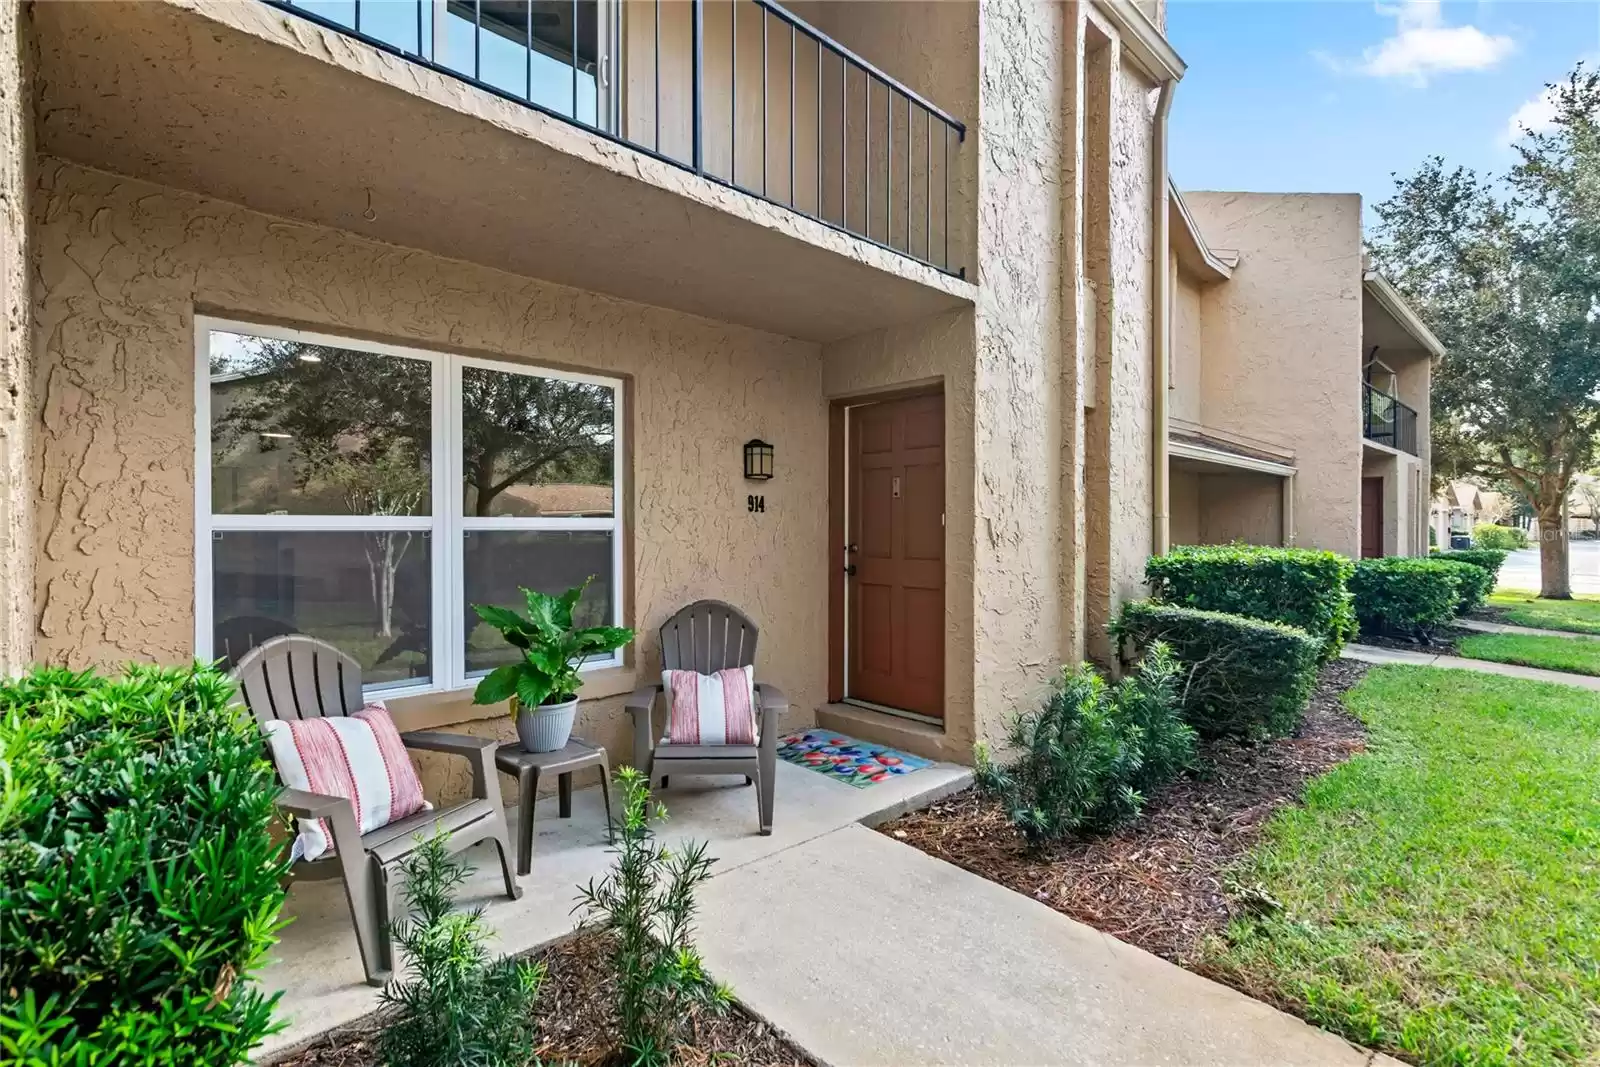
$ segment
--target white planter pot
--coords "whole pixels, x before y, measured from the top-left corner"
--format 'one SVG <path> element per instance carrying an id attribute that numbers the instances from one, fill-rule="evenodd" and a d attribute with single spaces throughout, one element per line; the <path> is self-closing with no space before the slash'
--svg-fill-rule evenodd
<path id="1" fill-rule="evenodd" d="M 559 704 L 544 704 L 531 709 L 515 701 L 515 724 L 521 743 L 526 751 L 537 753 L 558 751 L 566 746 L 570 737 L 579 700 L 575 698 Z"/>

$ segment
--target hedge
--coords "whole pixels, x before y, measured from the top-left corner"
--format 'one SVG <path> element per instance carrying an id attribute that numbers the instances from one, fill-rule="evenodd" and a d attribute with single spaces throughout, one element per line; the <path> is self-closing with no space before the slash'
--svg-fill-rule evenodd
<path id="1" fill-rule="evenodd" d="M 1302 629 L 1281 623 L 1149 601 L 1128 602 L 1110 628 L 1122 648 L 1144 649 L 1164 641 L 1184 666 L 1186 675 L 1179 689 L 1185 719 L 1204 737 L 1241 737 L 1251 739 L 1287 734 L 1297 726 L 1315 683 L 1325 643 Z"/>
<path id="2" fill-rule="evenodd" d="M 1323 660 L 1336 658 L 1347 639 L 1356 633 L 1356 619 L 1347 584 L 1354 569 L 1352 561 L 1331 551 L 1238 545 L 1181 547 L 1147 560 L 1146 577 L 1156 600 L 1176 605 L 1289 624 L 1321 638 Z"/>
<path id="3" fill-rule="evenodd" d="M 1463 613 L 1483 606 L 1497 581 L 1499 571 L 1507 555 L 1506 551 L 1495 549 L 1469 549 L 1438 553 L 1428 558 L 1472 565 L 1481 572 L 1476 576 L 1463 576 L 1461 593 L 1458 599 L 1457 613 Z"/>
<path id="4" fill-rule="evenodd" d="M 271 837 L 278 783 L 255 728 L 230 707 L 233 685 L 214 668 L 134 666 L 120 679 L 47 667 L 0 683 L 0 764 L 7 772 L 0 798 L 0 1061 L 16 1063 L 232 1065 L 248 1062 L 250 1050 L 269 1031 L 276 994 L 265 996 L 247 977 L 275 940 L 287 851 Z"/>
<path id="5" fill-rule="evenodd" d="M 1483 574 L 1482 570 L 1469 564 L 1433 558 L 1403 557 L 1387 557 L 1359 560 L 1351 584 L 1359 622 L 1363 630 L 1370 633 L 1394 632 L 1428 642 L 1434 630 L 1454 617 L 1463 595 L 1462 581 L 1475 581 L 1474 574 Z"/>
<path id="6" fill-rule="evenodd" d="M 1473 527 L 1472 536 L 1473 547 L 1481 549 L 1514 550 L 1527 547 L 1529 542 L 1526 532 L 1518 528 L 1489 523 L 1479 523 Z"/>

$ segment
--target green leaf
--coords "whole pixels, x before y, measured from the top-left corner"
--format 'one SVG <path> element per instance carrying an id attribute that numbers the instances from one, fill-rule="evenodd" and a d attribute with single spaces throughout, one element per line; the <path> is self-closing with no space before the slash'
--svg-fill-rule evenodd
<path id="1" fill-rule="evenodd" d="M 504 633 L 509 632 L 530 632 L 534 628 L 530 622 L 514 610 L 494 605 L 474 605 L 473 609 L 480 619 Z"/>
<path id="2" fill-rule="evenodd" d="M 634 630 L 625 627 L 601 626 L 578 631 L 575 636 L 580 654 L 590 655 L 611 652 L 628 644 L 635 638 Z"/>
<path id="3" fill-rule="evenodd" d="M 570 609 L 564 608 L 560 599 L 531 589 L 523 588 L 529 616 L 538 633 L 549 639 L 556 639 L 571 629 L 571 616 Z"/>
<path id="4" fill-rule="evenodd" d="M 498 703 L 508 700 L 519 692 L 519 679 L 523 676 L 522 663 L 504 665 L 493 670 L 479 682 L 474 692 L 473 704 L 486 705 Z"/>
<path id="5" fill-rule="evenodd" d="M 538 646 L 528 648 L 525 658 L 533 667 L 547 675 L 557 675 L 567 667 L 567 660 L 560 645 L 554 644 L 542 644 Z"/>
<path id="6" fill-rule="evenodd" d="M 540 676 L 524 671 L 519 673 L 516 682 L 516 694 L 520 702 L 526 707 L 533 708 L 543 703 L 552 693 L 552 678 L 548 676 Z"/>

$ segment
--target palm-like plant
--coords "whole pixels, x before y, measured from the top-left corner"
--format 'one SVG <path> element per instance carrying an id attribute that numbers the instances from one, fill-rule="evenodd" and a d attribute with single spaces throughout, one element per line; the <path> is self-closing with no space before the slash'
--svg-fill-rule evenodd
<path id="1" fill-rule="evenodd" d="M 516 697 L 522 706 L 532 708 L 544 704 L 558 704 L 574 699 L 582 682 L 579 671 L 588 657 L 608 654 L 634 640 L 634 631 L 626 627 L 604 626 L 575 628 L 572 614 L 588 585 L 594 580 L 593 576 L 557 597 L 523 588 L 527 606 L 526 615 L 508 608 L 491 605 L 474 605 L 475 613 L 521 653 L 518 661 L 495 668 L 477 684 L 473 700 L 476 705 L 494 704 Z"/>

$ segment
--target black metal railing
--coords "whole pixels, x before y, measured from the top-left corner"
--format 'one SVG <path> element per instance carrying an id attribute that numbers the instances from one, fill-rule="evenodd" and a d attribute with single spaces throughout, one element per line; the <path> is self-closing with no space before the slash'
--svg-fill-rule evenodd
<path id="1" fill-rule="evenodd" d="M 961 122 L 818 29 L 769 0 L 263 0 L 273 5 L 647 154 L 953 275 L 966 275 L 959 265 L 962 205 L 951 201 L 965 128 Z"/>
<path id="2" fill-rule="evenodd" d="M 1363 433 L 1366 438 L 1413 455 L 1418 455 L 1417 436 L 1417 411 L 1391 395 L 1363 382 Z"/>

